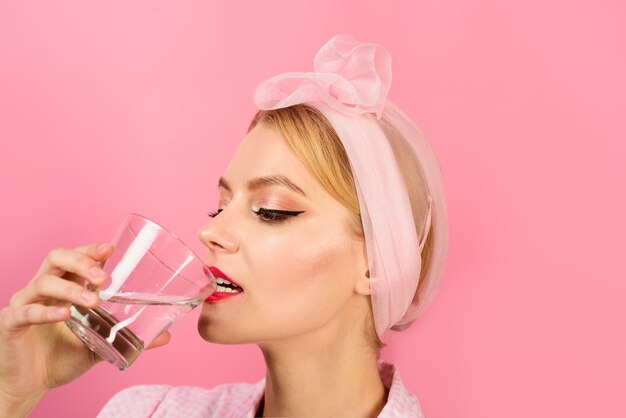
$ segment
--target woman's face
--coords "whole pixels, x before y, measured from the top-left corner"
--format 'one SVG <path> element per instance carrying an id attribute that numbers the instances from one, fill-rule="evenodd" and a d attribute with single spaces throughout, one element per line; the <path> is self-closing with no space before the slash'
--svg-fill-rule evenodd
<path id="1" fill-rule="evenodd" d="M 279 133 L 260 123 L 246 135 L 220 181 L 220 212 L 198 231 L 198 236 L 208 249 L 206 263 L 216 267 L 244 289 L 242 293 L 213 302 L 204 302 L 198 325 L 199 332 L 205 340 L 223 344 L 268 342 L 326 329 L 336 333 L 355 328 L 355 320 L 362 320 L 369 287 L 365 285 L 367 268 L 363 241 L 350 234 L 347 224 L 349 212 L 324 189 L 300 162 Z M 259 208 L 301 213 L 297 215 L 285 215 L 274 220 L 272 214 L 258 212 Z M 271 177 L 286 179 L 298 189 L 291 188 L 278 181 L 259 180 Z"/>

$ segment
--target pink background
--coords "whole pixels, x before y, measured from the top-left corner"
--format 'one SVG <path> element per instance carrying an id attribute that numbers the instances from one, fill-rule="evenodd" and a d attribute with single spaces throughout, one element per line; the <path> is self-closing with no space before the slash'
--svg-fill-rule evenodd
<path id="1" fill-rule="evenodd" d="M 0 307 L 31 278 L 50 249 L 109 240 L 125 212 L 140 212 L 171 229 L 203 256 L 196 232 L 216 205 L 216 184 L 253 114 L 252 91 L 259 82 L 281 71 L 311 71 L 314 52 L 336 32 L 384 45 L 392 53 L 394 74 L 390 97 L 410 113 L 432 142 L 442 164 L 447 191 L 451 228 L 450 257 L 446 275 L 431 307 L 408 331 L 397 335 L 382 357 L 397 364 L 404 381 L 420 400 L 427 417 L 626 417 L 626 371 L 624 235 L 625 193 L 626 9 L 622 1 L 450 1 L 307 1 L 210 2 L 200 1 L 62 2 L 0 1 L 0 187 L 2 233 Z M 196 334 L 196 310 L 172 329 L 173 341 L 166 347 L 146 353 L 124 374 L 104 362 L 76 382 L 51 392 L 35 411 L 34 416 L 92 417 L 115 392 L 132 384 L 157 383 L 210 386 L 237 381 L 256 382 L 264 376 L 264 363 L 258 347 L 208 345 Z"/>

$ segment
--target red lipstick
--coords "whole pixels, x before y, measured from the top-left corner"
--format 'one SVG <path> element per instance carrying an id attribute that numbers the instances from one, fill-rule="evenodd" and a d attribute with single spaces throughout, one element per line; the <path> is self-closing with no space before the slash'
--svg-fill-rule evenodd
<path id="1" fill-rule="evenodd" d="M 243 289 L 234 281 L 224 273 L 215 266 L 211 266 L 207 268 L 216 279 L 222 278 L 232 283 L 232 286 L 226 284 L 218 285 L 219 286 L 227 288 L 233 288 L 239 292 L 231 292 L 221 291 L 217 290 L 208 297 L 204 302 L 215 302 L 224 299 L 232 297 L 243 293 Z"/>
<path id="2" fill-rule="evenodd" d="M 238 286 L 241 287 L 239 284 L 229 277 L 215 266 L 209 266 L 208 268 L 215 278 L 221 278 L 225 279 Z"/>

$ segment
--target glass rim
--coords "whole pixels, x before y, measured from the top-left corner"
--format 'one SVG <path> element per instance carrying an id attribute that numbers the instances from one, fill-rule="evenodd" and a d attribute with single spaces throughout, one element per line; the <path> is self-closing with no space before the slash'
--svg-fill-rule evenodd
<path id="1" fill-rule="evenodd" d="M 152 223 L 167 233 L 174 238 L 195 257 L 196 261 L 200 263 L 204 268 L 209 266 L 203 262 L 201 258 L 197 255 L 193 249 L 192 249 L 174 233 L 157 222 L 143 215 L 133 212 L 129 212 L 123 217 L 135 217 L 143 219 L 148 221 Z"/>

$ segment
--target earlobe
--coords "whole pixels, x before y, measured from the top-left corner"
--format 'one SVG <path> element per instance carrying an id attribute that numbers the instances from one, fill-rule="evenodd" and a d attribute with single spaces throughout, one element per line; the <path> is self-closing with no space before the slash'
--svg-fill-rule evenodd
<path id="1" fill-rule="evenodd" d="M 360 253 L 358 254 L 359 258 L 359 267 L 357 271 L 359 270 L 362 272 L 357 279 L 355 285 L 355 292 L 361 295 L 371 295 L 370 274 L 369 267 L 367 259 L 367 253 L 366 246 L 364 241 L 361 241 L 359 249 Z"/>
<path id="2" fill-rule="evenodd" d="M 371 295 L 370 279 L 369 270 L 367 270 L 365 274 L 360 277 L 357 281 L 355 287 L 355 291 L 360 294 L 363 295 Z"/>

